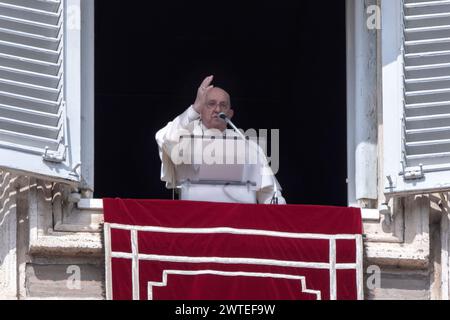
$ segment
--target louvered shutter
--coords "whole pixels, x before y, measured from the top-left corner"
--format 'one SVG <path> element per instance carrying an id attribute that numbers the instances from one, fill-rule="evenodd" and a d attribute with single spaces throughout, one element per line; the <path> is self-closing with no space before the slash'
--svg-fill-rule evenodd
<path id="1" fill-rule="evenodd" d="M 450 1 L 403 0 L 400 5 L 402 22 L 399 26 L 402 30 L 400 55 L 399 59 L 401 82 L 399 87 L 400 93 L 400 137 L 391 131 L 385 131 L 385 142 L 389 139 L 400 139 L 398 145 L 401 149 L 399 159 L 393 154 L 385 154 L 385 158 L 393 155 L 397 164 L 393 166 L 387 165 L 388 172 L 387 177 L 387 192 L 410 192 L 414 193 L 431 192 L 450 189 Z M 388 117 L 397 115 L 384 105 L 384 111 Z M 396 31 L 390 30 L 383 30 L 383 34 Z M 388 145 L 393 143 L 388 141 Z"/>
<path id="2" fill-rule="evenodd" d="M 0 0 L 0 167 L 36 175 L 79 182 L 80 178 L 79 170 L 81 164 L 80 155 L 81 89 L 80 79 L 81 69 L 81 43 L 80 30 L 72 30 L 65 24 L 68 5 L 80 7 L 79 0 Z"/>

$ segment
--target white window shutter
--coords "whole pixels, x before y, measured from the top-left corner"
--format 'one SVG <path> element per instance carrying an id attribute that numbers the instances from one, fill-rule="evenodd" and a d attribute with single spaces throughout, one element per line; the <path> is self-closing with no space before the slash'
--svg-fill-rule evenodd
<path id="1" fill-rule="evenodd" d="M 80 0 L 0 0 L 0 167 L 26 174 L 70 182 L 81 182 L 81 176 L 81 57 L 81 30 L 77 21 L 81 21 L 80 10 Z"/>
<path id="2" fill-rule="evenodd" d="M 450 190 L 450 1 L 406 0 L 402 1 L 384 1 L 382 41 L 383 51 L 383 91 L 385 180 L 386 193 L 426 193 Z"/>

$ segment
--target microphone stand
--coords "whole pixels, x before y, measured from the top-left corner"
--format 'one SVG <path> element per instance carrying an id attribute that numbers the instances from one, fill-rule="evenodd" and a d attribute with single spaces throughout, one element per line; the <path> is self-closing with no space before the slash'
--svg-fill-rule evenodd
<path id="1" fill-rule="evenodd" d="M 222 112 L 219 114 L 219 118 L 220 118 L 226 122 L 227 124 L 231 126 L 244 142 L 247 142 L 247 139 L 245 137 L 242 133 L 226 115 L 226 114 Z M 274 186 L 274 194 L 271 200 L 271 204 L 277 205 L 279 204 L 278 193 L 278 189 L 277 182 L 274 175 L 272 175 L 272 178 Z"/>

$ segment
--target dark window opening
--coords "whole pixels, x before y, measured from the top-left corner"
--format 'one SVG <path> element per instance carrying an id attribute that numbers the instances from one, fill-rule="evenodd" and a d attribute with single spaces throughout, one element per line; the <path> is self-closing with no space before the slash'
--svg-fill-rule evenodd
<path id="1" fill-rule="evenodd" d="M 215 85 L 222 87 L 230 93 L 236 110 L 235 121 L 240 128 L 280 129 L 280 170 L 277 176 L 288 204 L 347 205 L 346 90 L 346 57 L 345 0 L 325 3 L 318 1 L 262 1 L 252 5 L 246 3 L 234 4 L 228 1 L 194 3 L 179 0 L 159 2 L 142 1 L 134 6 L 117 1 L 96 1 L 96 28 L 95 197 L 169 199 L 173 195 L 160 180 L 160 161 L 154 136 L 157 130 L 186 109 L 194 101 L 197 88 L 203 78 L 211 74 L 215 75 Z"/>

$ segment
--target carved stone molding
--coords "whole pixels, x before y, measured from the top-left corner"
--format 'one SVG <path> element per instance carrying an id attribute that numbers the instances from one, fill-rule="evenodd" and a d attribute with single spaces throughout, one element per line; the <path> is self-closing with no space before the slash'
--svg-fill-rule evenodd
<path id="1" fill-rule="evenodd" d="M 398 234 L 392 233 L 387 239 L 383 239 L 383 236 L 376 238 L 368 233 L 368 238 L 372 237 L 372 241 L 365 241 L 365 251 L 366 263 L 371 264 L 424 269 L 428 267 L 430 263 L 430 239 L 429 228 L 430 206 L 430 198 L 426 195 L 417 195 L 415 196 L 408 196 L 404 198 L 403 215 L 394 215 L 394 222 L 397 217 L 402 217 L 402 224 Z"/>
<path id="2" fill-rule="evenodd" d="M 70 187 L 56 184 L 49 184 L 45 182 L 37 180 L 35 184 L 30 189 L 29 195 L 30 211 L 30 241 L 29 250 L 31 255 L 46 254 L 57 255 L 61 256 L 70 255 L 93 255 L 97 256 L 103 254 L 102 236 L 100 224 L 91 223 L 94 218 L 90 217 L 91 213 L 78 211 L 76 207 L 67 201 L 67 195 L 71 192 Z"/>
<path id="3" fill-rule="evenodd" d="M 0 297 L 3 299 L 17 299 L 17 262 L 16 255 L 17 239 L 16 198 L 17 192 L 15 183 L 16 179 L 16 176 L 9 172 L 0 170 L 0 254 Z"/>

